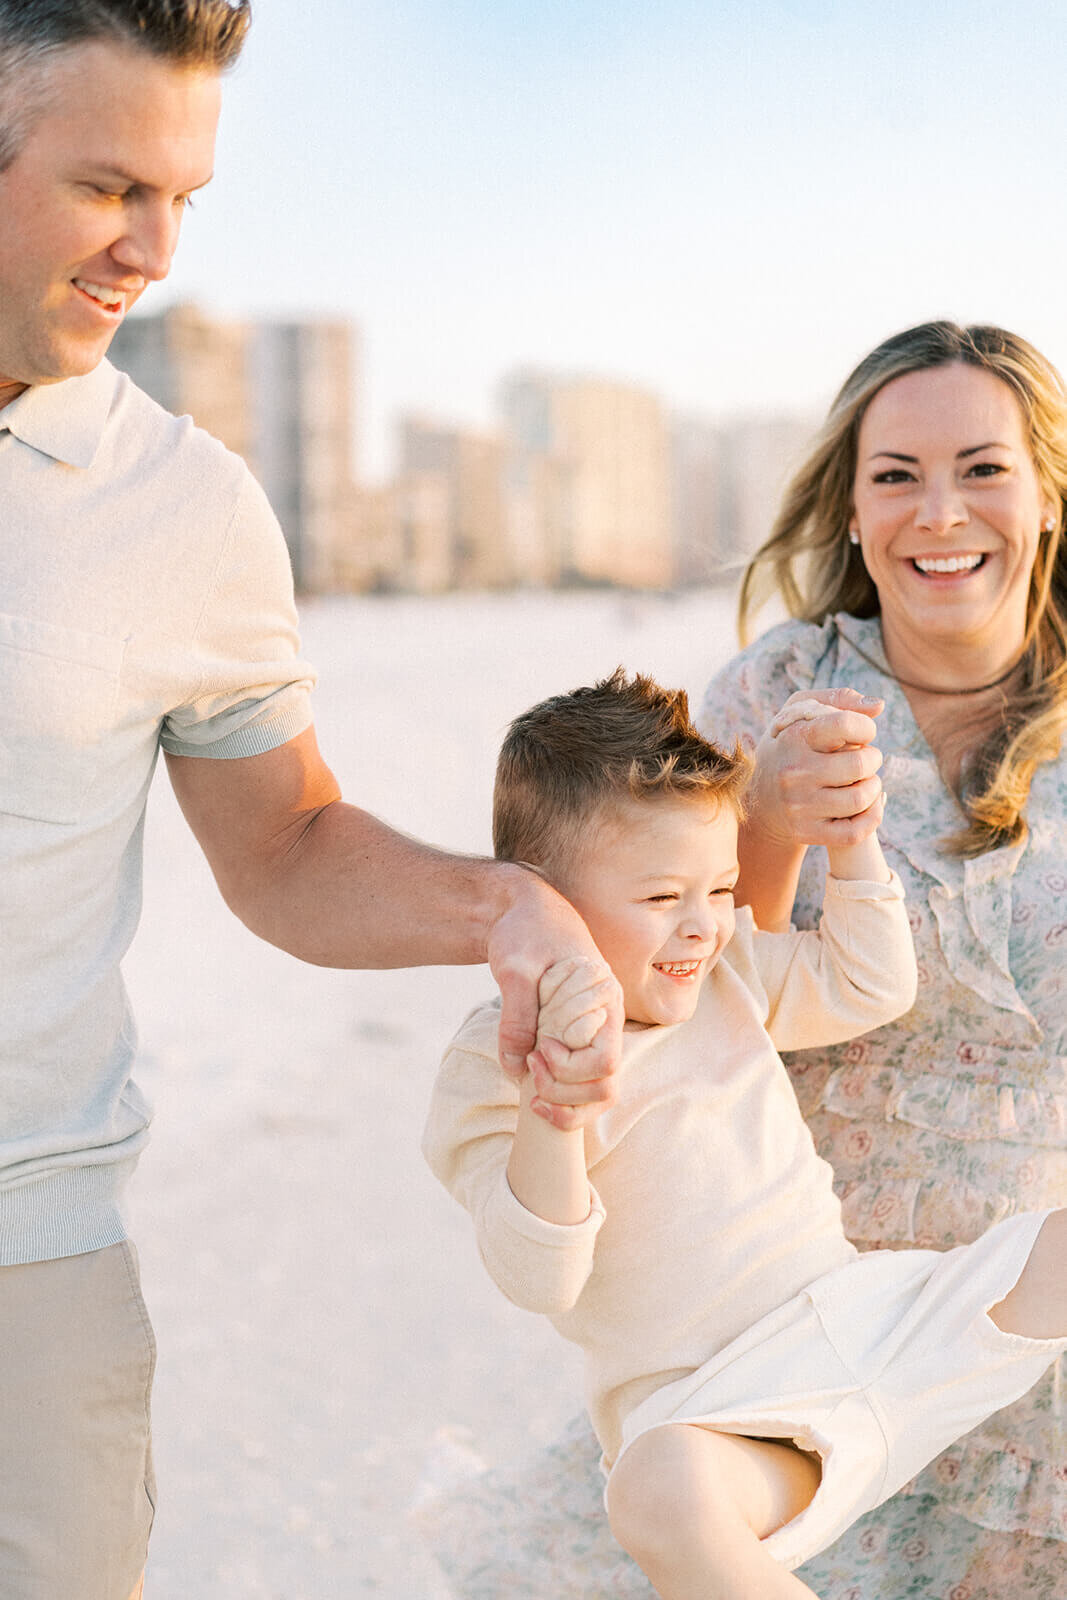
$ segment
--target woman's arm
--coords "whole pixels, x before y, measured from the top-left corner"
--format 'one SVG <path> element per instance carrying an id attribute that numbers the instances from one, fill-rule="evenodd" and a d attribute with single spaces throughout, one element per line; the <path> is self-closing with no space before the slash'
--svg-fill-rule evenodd
<path id="1" fill-rule="evenodd" d="M 872 742 L 882 702 L 846 689 L 812 690 L 790 696 L 756 745 L 753 776 L 746 799 L 746 815 L 739 837 L 740 877 L 736 894 L 738 903 L 750 905 L 758 927 L 772 931 L 788 929 L 804 854 L 811 844 L 842 851 L 858 844 L 870 834 L 882 788 L 877 773 L 883 758 Z"/>

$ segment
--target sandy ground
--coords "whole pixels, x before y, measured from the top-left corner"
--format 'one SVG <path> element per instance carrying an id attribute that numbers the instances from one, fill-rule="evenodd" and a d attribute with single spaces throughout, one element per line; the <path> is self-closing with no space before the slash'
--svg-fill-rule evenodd
<path id="1" fill-rule="evenodd" d="M 507 1305 L 477 1262 L 466 1219 L 423 1168 L 418 1145 L 429 1087 L 441 1049 L 469 1006 L 491 991 L 486 969 L 427 969 L 414 973 L 337 973 L 304 967 L 253 939 L 226 913 L 161 774 L 148 811 L 145 920 L 125 969 L 142 1031 L 141 1080 L 157 1104 L 156 1134 L 135 1180 L 131 1213 L 160 1350 L 154 1411 L 160 1502 L 146 1600 L 350 1600 L 445 1600 L 449 1592 L 406 1517 L 411 1505 L 438 1484 L 537 1448 L 580 1408 L 578 1361 L 548 1325 Z M 320 602 L 303 610 L 304 648 L 322 674 L 316 701 L 320 741 L 348 796 L 412 833 L 449 847 L 488 851 L 492 761 L 507 719 L 537 699 L 607 674 L 619 662 L 700 693 L 709 674 L 733 649 L 732 598 L 720 591 L 671 599 L 598 594 Z"/>

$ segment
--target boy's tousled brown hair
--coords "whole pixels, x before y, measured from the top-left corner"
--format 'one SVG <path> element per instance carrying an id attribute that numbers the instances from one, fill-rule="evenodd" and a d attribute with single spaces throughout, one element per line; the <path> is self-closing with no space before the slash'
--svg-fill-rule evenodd
<path id="1" fill-rule="evenodd" d="M 636 674 L 630 679 L 620 666 L 608 679 L 546 700 L 513 720 L 498 758 L 493 811 L 493 839 L 496 858 L 538 866 L 551 876 L 563 860 L 580 847 L 581 837 L 599 813 L 621 801 L 667 797 L 704 798 L 726 804 L 740 814 L 751 763 L 739 744 L 730 754 L 708 742 L 691 723 L 686 691 L 665 689 L 648 677 Z"/>

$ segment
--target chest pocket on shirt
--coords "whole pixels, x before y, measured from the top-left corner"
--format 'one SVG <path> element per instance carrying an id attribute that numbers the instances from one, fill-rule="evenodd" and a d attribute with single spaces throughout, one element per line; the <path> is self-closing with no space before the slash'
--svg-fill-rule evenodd
<path id="1" fill-rule="evenodd" d="M 102 739 L 114 715 L 125 641 L 0 613 L 0 812 L 64 825 L 78 822 L 99 764 Z"/>

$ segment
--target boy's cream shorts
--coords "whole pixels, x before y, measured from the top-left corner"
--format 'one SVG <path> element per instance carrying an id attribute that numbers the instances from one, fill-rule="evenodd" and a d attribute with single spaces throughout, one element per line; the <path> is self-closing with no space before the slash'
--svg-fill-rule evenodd
<path id="1" fill-rule="evenodd" d="M 0 1595 L 5 1600 L 127 1600 L 144 1567 L 154 1499 L 150 1443 L 150 1395 L 156 1347 L 141 1292 L 135 1250 L 126 1242 L 86 1254 L 27 1265 L 0 1267 Z"/>
<path id="2" fill-rule="evenodd" d="M 619 1458 L 640 1434 L 667 1423 L 685 1423 L 752 1437 L 788 1438 L 821 1457 L 823 1474 L 818 1492 L 803 1513 L 763 1541 L 770 1554 L 791 1570 L 831 1544 L 852 1522 L 896 1492 L 952 1442 L 1025 1393 L 1067 1345 L 1067 1339 L 1032 1340 L 1000 1331 L 987 1314 L 1017 1282 L 1047 1212 L 1005 1219 L 972 1244 L 945 1252 L 910 1250 L 869 1252 L 830 1272 L 730 1344 L 698 1370 L 649 1396 L 625 1421 Z"/>

